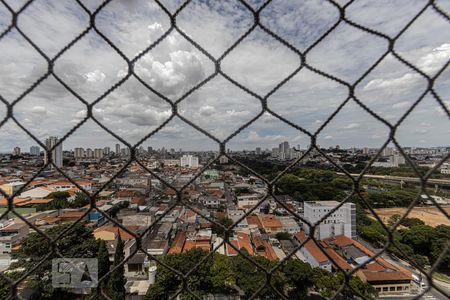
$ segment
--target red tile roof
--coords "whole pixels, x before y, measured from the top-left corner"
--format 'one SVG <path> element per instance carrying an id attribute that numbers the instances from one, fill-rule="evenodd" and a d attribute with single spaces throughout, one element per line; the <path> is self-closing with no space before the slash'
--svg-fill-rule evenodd
<path id="1" fill-rule="evenodd" d="M 169 250 L 168 254 L 177 253 L 182 253 L 186 238 L 186 233 L 182 231 L 178 231 L 170 249 Z"/>
<path id="2" fill-rule="evenodd" d="M 313 240 L 309 240 L 303 247 L 312 255 L 317 262 L 322 263 L 330 261 L 327 257 L 319 247 L 315 244 Z M 295 236 L 298 241 L 302 243 L 306 240 L 306 236 L 304 232 L 302 231 L 298 232 Z"/>

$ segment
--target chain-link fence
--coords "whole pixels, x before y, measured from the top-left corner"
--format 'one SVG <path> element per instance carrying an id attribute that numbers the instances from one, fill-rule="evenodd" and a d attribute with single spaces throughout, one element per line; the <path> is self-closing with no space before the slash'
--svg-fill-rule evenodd
<path id="1" fill-rule="evenodd" d="M 92 211 L 97 211 L 111 223 L 133 236 L 137 246 L 122 262 L 122 266 L 138 252 L 146 253 L 151 260 L 158 262 L 158 266 L 168 269 L 177 275 L 182 283 L 177 291 L 170 296 L 174 298 L 184 292 L 197 299 L 201 297 L 189 288 L 188 279 L 220 246 L 227 244 L 265 274 L 265 280 L 260 287 L 250 298 L 258 298 L 261 291 L 267 288 L 272 289 L 280 299 L 289 299 L 272 281 L 273 274 L 302 247 L 311 240 L 318 246 L 332 263 L 345 274 L 345 281 L 332 298 L 337 298 L 347 288 L 354 289 L 350 284 L 350 278 L 366 265 L 379 257 L 390 247 L 396 247 L 393 238 L 393 233 L 419 201 L 419 196 L 410 204 L 402 217 L 392 226 L 388 228 L 360 192 L 361 183 L 363 176 L 389 143 L 393 143 L 398 149 L 412 168 L 420 182 L 421 194 L 426 194 L 445 217 L 449 218 L 448 214 L 429 194 L 426 188 L 429 177 L 449 158 L 449 154 L 425 174 L 421 173 L 415 164 L 404 151 L 396 138 L 397 129 L 423 99 L 427 96 L 433 97 L 444 111 L 446 116 L 450 118 L 450 112 L 435 88 L 434 84 L 448 66 L 449 60 L 432 76 L 427 74 L 400 55 L 396 49 L 396 43 L 425 11 L 430 10 L 435 12 L 437 17 L 449 22 L 450 16 L 439 6 L 438 1 L 428 1 L 403 27 L 396 35 L 392 37 L 354 21 L 347 16 L 347 11 L 356 1 L 348 1 L 345 5 L 331 0 L 325 1 L 333 6 L 339 14 L 337 21 L 307 48 L 301 51 L 260 22 L 260 15 L 270 5 L 278 5 L 269 0 L 263 3 L 257 9 L 243 0 L 238 1 L 253 15 L 252 25 L 228 49 L 218 56 L 213 56 L 201 46 L 178 25 L 177 18 L 184 9 L 190 5 L 191 1 L 185 1 L 173 12 L 165 6 L 164 1 L 154 1 L 170 20 L 170 27 L 155 41 L 130 60 L 96 25 L 96 19 L 100 12 L 113 1 L 104 1 L 92 12 L 81 0 L 75 0 L 79 7 L 89 18 L 89 25 L 76 37 L 51 57 L 40 48 L 35 41 L 24 32 L 19 24 L 22 15 L 34 1 L 30 0 L 18 9 L 14 10 L 6 0 L 0 0 L 12 16 L 8 27 L 0 34 L 0 41 L 14 30 L 47 62 L 47 71 L 15 99 L 9 102 L 0 94 L 0 99 L 7 108 L 6 116 L 0 123 L 0 129 L 7 122 L 13 122 L 46 151 L 50 160 L 21 188 L 10 196 L 0 189 L 1 194 L 8 200 L 8 209 L 1 217 L 11 213 L 15 215 L 48 241 L 52 247 L 52 252 L 16 280 L 1 275 L 9 282 L 11 289 L 10 299 L 18 298 L 18 287 L 41 265 L 54 256 L 64 257 L 59 251 L 57 244 L 73 227 Z M 252 209 L 248 211 L 236 222 L 227 228 L 216 220 L 205 215 L 190 203 L 184 199 L 183 192 L 200 176 L 201 172 L 180 188 L 166 181 L 140 161 L 137 152 L 138 148 L 164 127 L 175 116 L 220 145 L 220 154 L 262 180 L 267 185 L 267 195 Z M 280 178 L 313 151 L 319 154 L 350 179 L 353 184 L 352 190 L 340 204 L 325 215 L 315 224 L 311 224 L 289 207 L 274 194 L 274 186 Z M 130 149 L 130 157 L 119 172 L 94 193 L 90 193 L 81 186 L 52 161 L 52 151 L 63 142 L 88 120 L 91 120 Z M 148 253 L 142 244 L 142 237 L 156 226 L 161 219 L 178 205 L 183 205 L 224 230 L 224 240 L 185 274 L 165 264 L 158 258 Z M 175 192 L 176 200 L 145 231 L 139 234 L 131 231 L 109 215 L 98 209 L 95 199 L 99 193 L 132 164 L 136 163 Z M 230 241 L 233 229 L 269 197 L 272 197 L 277 203 L 291 214 L 309 226 L 312 234 L 272 268 L 267 269 L 243 252 Z M 382 250 L 359 266 L 350 270 L 343 270 L 314 237 L 314 231 L 317 225 L 333 214 L 348 201 L 356 196 L 383 227 L 388 236 L 388 240 Z M 268 180 L 232 156 L 226 151 L 229 141 L 261 117 L 264 114 L 268 114 L 310 137 L 310 146 L 302 156 L 296 159 L 272 180 Z M 74 223 L 56 237 L 51 237 L 18 213 L 13 201 L 37 176 L 49 166 L 53 167 L 90 198 L 90 208 Z M 390 129 L 388 139 L 359 175 L 355 177 L 337 164 L 315 143 L 322 130 L 350 102 L 356 104 Z M 177 99 L 171 100 L 139 77 L 135 70 L 135 63 L 174 32 L 178 33 L 203 54 L 214 64 L 214 72 L 191 88 Z M 257 115 L 225 139 L 221 140 L 191 121 L 188 116 L 180 114 L 179 105 L 191 94 L 219 75 L 223 76 L 228 82 L 260 101 L 262 109 Z M 136 79 L 150 91 L 166 101 L 172 111 L 171 117 L 154 130 L 148 133 L 137 144 L 131 144 L 116 134 L 95 117 L 93 113 L 94 107 L 131 78 Z M 221 65 L 224 59 L 235 50 L 238 45 L 256 29 L 261 30 L 295 53 L 299 59 L 299 64 L 294 71 L 284 78 L 279 78 L 279 83 L 265 95 L 261 95 L 242 84 L 223 71 Z M 127 72 L 119 81 L 90 103 L 53 71 L 60 58 L 89 33 L 95 33 L 115 51 L 127 65 Z M 305 69 L 335 82 L 347 90 L 347 97 L 315 132 L 311 132 L 288 120 L 268 107 L 268 101 L 272 95 L 303 69 Z M 87 116 L 61 138 L 50 150 L 26 127 L 17 119 L 14 113 L 15 106 L 51 76 L 86 107 Z M 427 87 L 396 123 L 390 122 L 363 103 L 355 93 L 355 89 L 381 62 L 387 55 L 392 55 L 416 74 L 427 82 Z M 308 62 L 308 54 L 327 37 L 331 35 L 342 23 L 384 40 L 389 44 L 388 49 L 352 83 L 321 70 Z M 429 270 L 424 270 L 399 249 L 405 259 L 425 275 L 430 286 L 416 297 L 419 298 L 432 287 L 446 296 L 446 292 L 433 282 L 432 276 L 440 262 L 449 250 L 448 244 L 439 258 Z M 119 265 L 100 278 L 101 283 L 121 265 Z M 203 167 L 202 172 L 208 168 L 220 158 L 216 158 Z M 352 290 L 362 298 L 367 298 L 356 291 Z M 102 296 L 108 298 L 107 294 L 102 290 Z"/>

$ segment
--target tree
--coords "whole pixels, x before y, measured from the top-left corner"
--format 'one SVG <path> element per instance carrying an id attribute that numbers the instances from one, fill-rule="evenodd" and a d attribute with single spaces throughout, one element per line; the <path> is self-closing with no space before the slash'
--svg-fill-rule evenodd
<path id="1" fill-rule="evenodd" d="M 98 279 L 100 279 L 108 273 L 110 269 L 110 264 L 109 255 L 107 249 L 106 242 L 103 240 L 99 240 L 98 245 L 98 252 L 97 256 L 98 260 Z M 100 288 L 105 285 L 108 281 L 108 277 L 104 277 L 106 278 L 100 283 L 99 284 L 99 288 Z"/>
<path id="2" fill-rule="evenodd" d="M 151 286 L 147 292 L 146 296 L 146 300 L 167 299 L 173 293 L 179 289 L 182 282 L 178 276 L 170 270 L 158 263 L 157 268 L 157 274 L 155 284 Z M 192 270 L 196 265 L 200 261 L 209 253 L 199 248 L 194 248 L 184 253 L 176 254 L 170 254 L 162 258 L 162 263 L 184 274 Z M 207 259 L 203 264 L 190 275 L 187 284 L 190 290 L 194 292 L 198 295 L 204 294 L 208 292 L 213 292 L 211 280 L 214 276 L 214 272 L 212 272 L 212 263 L 211 259 Z M 181 293 L 182 299 L 187 299 L 191 296 L 187 293 Z"/>
<path id="3" fill-rule="evenodd" d="M 50 203 L 45 206 L 43 210 L 50 209 L 61 209 L 66 208 L 69 206 L 68 199 L 71 195 L 67 192 L 62 191 L 64 192 L 58 191 L 60 192 L 53 192 L 48 195 L 47 198 L 52 199 L 53 199 Z"/>
<path id="4" fill-rule="evenodd" d="M 108 282 L 108 286 L 107 293 L 113 300 L 121 300 L 125 299 L 125 292 L 126 292 L 125 288 L 126 280 L 124 274 L 124 265 L 119 265 L 125 260 L 124 253 L 124 243 L 118 233 L 114 258 L 114 262 L 112 267 L 114 270 L 110 275 Z"/>
<path id="5" fill-rule="evenodd" d="M 22 242 L 20 251 L 14 254 L 13 258 L 15 258 L 19 261 L 11 265 L 11 268 L 17 268 L 22 267 L 26 270 L 30 270 L 36 267 L 45 258 L 47 259 L 41 264 L 37 268 L 27 280 L 27 286 L 36 288 L 42 299 L 57 299 L 65 297 L 71 293 L 61 289 L 55 289 L 52 287 L 51 280 L 52 259 L 60 257 L 53 252 L 52 244 L 44 237 L 37 233 L 30 233 Z M 59 251 L 63 257 L 83 258 L 94 258 L 97 254 L 97 243 L 92 233 L 92 230 L 87 228 L 81 223 L 74 224 L 67 224 L 56 226 L 45 231 L 48 236 L 53 239 L 65 232 L 58 240 L 57 245 Z M 69 231 L 66 230 L 73 225 Z"/>
<path id="6" fill-rule="evenodd" d="M 235 275 L 233 271 L 233 267 L 229 258 L 229 257 L 215 253 L 214 256 L 210 271 L 212 289 L 217 293 L 228 294 L 235 292 L 232 287 L 235 282 Z"/>
<path id="7" fill-rule="evenodd" d="M 306 297 L 308 288 L 312 286 L 313 284 L 312 276 L 313 272 L 311 266 L 308 264 L 296 259 L 291 259 L 283 266 L 282 270 L 288 281 L 290 287 L 288 291 L 288 295 L 290 296 L 290 299 L 303 299 Z"/>
<path id="8" fill-rule="evenodd" d="M 88 197 L 82 192 L 77 192 L 75 196 L 75 198 L 71 204 L 71 207 L 77 208 L 85 206 L 89 204 L 90 203 Z"/>
<path id="9" fill-rule="evenodd" d="M 276 238 L 279 240 L 289 240 L 291 239 L 291 235 L 287 232 L 279 232 L 276 234 Z"/>

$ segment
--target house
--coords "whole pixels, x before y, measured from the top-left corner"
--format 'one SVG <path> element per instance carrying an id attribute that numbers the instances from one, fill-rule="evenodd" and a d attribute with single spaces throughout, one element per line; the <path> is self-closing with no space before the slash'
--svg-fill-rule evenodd
<path id="1" fill-rule="evenodd" d="M 309 263 L 313 267 L 319 267 L 326 270 L 330 272 L 332 271 L 332 263 L 319 247 L 315 244 L 313 240 L 309 240 L 297 251 L 300 251 L 302 257 L 304 257 L 306 261 L 305 262 Z M 296 233 L 295 237 L 298 242 L 303 243 L 307 238 L 304 231 Z"/>
<path id="2" fill-rule="evenodd" d="M 355 273 L 360 279 L 370 284 L 377 290 L 380 295 L 385 294 L 401 294 L 409 292 L 411 288 L 412 273 L 408 270 L 399 265 L 394 265 L 388 262 L 381 257 L 377 257 L 374 261 L 368 262 L 375 254 L 360 243 L 344 235 L 333 237 L 322 241 L 328 254 L 339 264 L 345 269 L 349 270 L 359 265 L 364 265 Z"/>
<path id="3" fill-rule="evenodd" d="M 49 194 L 56 191 L 56 190 L 43 186 L 39 186 L 41 187 L 37 187 L 33 188 L 21 193 L 20 196 L 22 198 L 41 199 L 42 199 L 46 198 Z"/>
<path id="4" fill-rule="evenodd" d="M 24 223 L 12 223 L 0 229 L 0 254 L 7 254 L 11 253 L 13 247 L 21 242 L 29 233 L 29 226 Z"/>
<path id="5" fill-rule="evenodd" d="M 282 224 L 278 218 L 278 217 L 268 214 L 270 215 L 258 215 L 261 224 L 265 231 L 270 234 L 271 233 L 277 233 L 283 231 L 283 227 Z"/>

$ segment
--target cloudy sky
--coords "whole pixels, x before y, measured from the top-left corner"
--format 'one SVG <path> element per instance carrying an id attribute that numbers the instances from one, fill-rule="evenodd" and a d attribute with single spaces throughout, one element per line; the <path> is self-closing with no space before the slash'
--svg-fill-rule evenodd
<path id="1" fill-rule="evenodd" d="M 308 49 L 306 61 L 312 68 L 328 73 L 350 84 L 360 81 L 355 89 L 356 97 L 369 108 L 392 124 L 396 123 L 427 87 L 427 81 L 392 55 L 387 55 L 375 69 L 360 80 L 366 70 L 384 54 L 388 47 L 388 41 L 341 22 L 334 31 L 314 47 L 309 49 L 323 34 L 339 20 L 339 10 L 327 1 L 306 1 L 274 0 L 261 13 L 261 23 L 303 53 Z M 140 79 L 167 99 L 162 99 L 135 78 L 131 77 L 94 106 L 93 113 L 98 120 L 116 134 L 131 143 L 136 143 L 171 117 L 170 101 L 174 102 L 214 72 L 214 63 L 180 34 L 173 30 L 163 41 L 136 62 L 134 68 Z M 260 100 L 240 88 L 221 75 L 217 75 L 178 104 L 178 110 L 182 116 L 221 140 L 226 139 L 237 129 L 259 115 L 258 119 L 229 141 L 231 149 L 271 148 L 285 140 L 305 148 L 309 143 L 309 137 L 268 113 L 261 114 L 262 108 Z M 221 69 L 227 76 L 263 98 L 301 65 L 299 55 L 257 27 L 221 61 Z M 54 68 L 54 73 L 88 103 L 93 102 L 127 74 L 127 62 L 96 32 L 92 30 L 57 59 Z M 274 112 L 314 134 L 348 96 L 348 88 L 309 69 L 304 68 L 267 98 L 268 107 Z M 218 58 L 243 34 L 253 26 L 253 14 L 237 1 L 215 1 L 197 0 L 188 4 L 178 15 L 177 24 L 183 32 L 194 40 L 214 58 Z M 112 41 L 125 56 L 131 59 L 163 35 L 170 27 L 170 20 L 161 8 L 147 0 L 115 0 L 105 6 L 96 17 L 97 30 Z M 49 77 L 14 106 L 14 114 L 19 122 L 42 141 L 49 135 L 62 136 L 84 119 L 86 106 L 60 84 L 53 76 Z M 19 27 L 50 59 L 89 25 L 89 15 L 73 0 L 36 0 L 23 11 L 18 20 Z M 433 75 L 450 59 L 450 24 L 429 7 L 395 43 L 395 51 L 426 74 Z M 0 40 L 0 94 L 7 102 L 13 102 L 33 83 L 47 71 L 47 61 L 14 29 Z M 350 100 L 327 126 L 320 131 L 317 142 L 322 146 L 380 146 L 387 140 L 388 128 Z M 347 18 L 393 38 L 429 1 L 415 0 L 361 0 L 353 2 L 346 10 Z M 396 135 L 403 146 L 449 146 L 450 124 L 447 115 L 434 98 L 428 94 L 399 127 Z M 194 150 L 218 149 L 217 144 L 175 116 L 160 130 L 142 145 L 147 146 Z M 118 141 L 90 119 L 64 142 L 64 148 L 112 146 Z M 16 144 L 26 150 L 35 142 L 10 120 L 0 130 L 0 152 L 9 152 Z M 450 71 L 448 67 L 435 82 L 435 90 L 450 108 Z M 0 3 L 0 32 L 4 31 L 11 20 L 10 12 Z M 176 11 L 181 1 L 163 0 L 163 4 L 172 12 Z M 84 0 L 87 9 L 94 11 L 101 1 Z M 19 9 L 24 1 L 6 0 L 13 10 Z M 450 1 L 440 1 L 441 7 L 450 13 Z M 248 0 L 249 5 L 258 8 L 264 1 Z M 5 116 L 6 108 L 0 102 L 0 115 Z M 337 1 L 341 6 L 347 1 Z"/>

